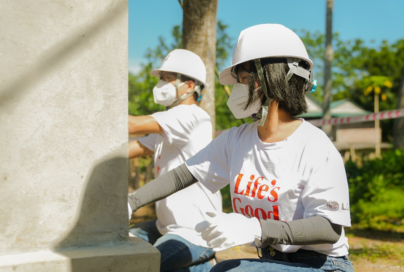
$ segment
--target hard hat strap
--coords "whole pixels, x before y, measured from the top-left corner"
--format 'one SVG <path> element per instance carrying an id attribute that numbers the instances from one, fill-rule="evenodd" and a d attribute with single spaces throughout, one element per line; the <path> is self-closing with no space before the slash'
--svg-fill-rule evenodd
<path id="1" fill-rule="evenodd" d="M 180 97 L 179 92 L 179 87 L 181 75 L 180 73 L 177 73 L 176 84 L 176 90 L 178 99 Z"/>
<path id="2" fill-rule="evenodd" d="M 259 123 L 258 124 L 259 126 L 263 126 L 267 117 L 268 113 L 268 107 L 270 103 L 271 103 L 273 99 L 270 99 L 269 96 L 265 80 L 261 63 L 261 59 L 255 59 L 255 64 L 257 71 L 258 77 L 260 81 L 261 87 L 266 98 L 265 105 L 264 103 L 261 107 L 261 119 Z M 258 114 L 257 117 L 260 117 Z"/>
<path id="3" fill-rule="evenodd" d="M 300 60 L 298 59 L 288 58 L 287 61 L 289 68 L 288 74 L 286 76 L 287 81 L 289 81 L 292 77 L 295 74 L 306 79 L 308 82 L 310 79 L 310 71 L 307 70 L 303 68 L 298 65 Z"/>
<path id="4" fill-rule="evenodd" d="M 262 67 L 261 64 L 261 59 L 255 59 L 255 64 L 257 71 L 258 76 L 261 86 L 262 89 L 266 97 L 266 98 L 270 98 L 269 97 L 265 80 Z"/>
<path id="5" fill-rule="evenodd" d="M 193 95 L 194 92 L 198 92 L 199 93 L 198 91 L 200 87 L 201 86 L 196 86 L 192 92 L 185 94 L 184 95 L 180 97 L 179 91 L 180 79 L 182 75 L 179 73 L 177 73 L 176 86 L 177 97 L 179 97 L 172 105 L 167 108 L 172 108 L 180 104 L 181 102 L 182 101 Z"/>

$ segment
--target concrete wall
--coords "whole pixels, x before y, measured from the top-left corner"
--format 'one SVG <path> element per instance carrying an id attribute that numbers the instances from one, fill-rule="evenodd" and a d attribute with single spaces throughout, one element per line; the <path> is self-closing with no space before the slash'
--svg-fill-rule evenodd
<path id="1" fill-rule="evenodd" d="M 126 203 L 128 170 L 127 151 L 127 0 L 70 0 L 0 1 L 0 183 L 0 256 L 27 254 L 44 251 L 63 251 L 69 248 L 86 247 L 110 247 L 134 244 L 128 240 L 128 220 Z M 151 250 L 149 254 L 156 254 L 158 261 L 158 252 Z M 0 270 L 4 259 L 0 257 Z"/>

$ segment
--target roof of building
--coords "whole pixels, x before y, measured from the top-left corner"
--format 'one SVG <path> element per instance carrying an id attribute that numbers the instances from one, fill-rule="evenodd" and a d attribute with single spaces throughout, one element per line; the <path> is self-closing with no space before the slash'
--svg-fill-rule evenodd
<path id="1" fill-rule="evenodd" d="M 342 99 L 344 100 L 333 101 L 330 105 L 331 117 L 343 117 L 361 115 L 366 114 L 371 112 L 365 110 L 352 101 L 348 99 Z M 306 94 L 305 98 L 308 106 L 308 112 L 300 115 L 298 117 L 309 118 L 320 118 L 323 116 L 321 103 L 311 94 Z"/>

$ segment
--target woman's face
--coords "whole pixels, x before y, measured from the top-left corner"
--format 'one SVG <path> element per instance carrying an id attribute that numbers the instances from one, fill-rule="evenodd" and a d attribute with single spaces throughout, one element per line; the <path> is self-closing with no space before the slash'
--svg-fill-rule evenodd
<path id="1" fill-rule="evenodd" d="M 237 74 L 237 81 L 242 84 L 249 85 L 249 74 L 250 74 L 252 69 L 251 65 L 254 65 L 250 63 L 252 62 L 246 62 L 241 64 L 237 67 L 238 69 L 236 70 Z M 256 80 L 254 85 L 254 89 L 256 89 L 261 86 L 259 80 Z M 263 93 L 262 88 L 261 88 L 257 90 L 257 92 L 261 99 L 263 98 Z"/>
<path id="2" fill-rule="evenodd" d="M 249 82 L 248 81 L 250 70 L 250 63 L 248 62 L 241 64 L 237 70 L 237 80 L 239 83 L 248 85 Z"/>

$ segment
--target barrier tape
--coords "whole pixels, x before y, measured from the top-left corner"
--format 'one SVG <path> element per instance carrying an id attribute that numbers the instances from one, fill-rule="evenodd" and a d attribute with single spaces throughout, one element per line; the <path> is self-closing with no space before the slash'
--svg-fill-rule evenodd
<path id="1" fill-rule="evenodd" d="M 321 126 L 329 124 L 331 125 L 340 124 L 355 123 L 371 121 L 377 120 L 392 119 L 404 117 L 404 109 L 399 109 L 401 110 L 396 110 L 384 111 L 377 113 L 372 113 L 364 115 L 352 116 L 337 118 L 332 118 L 327 120 L 325 119 L 307 120 L 305 121 L 309 122 L 315 126 Z M 216 131 L 216 137 L 225 132 L 229 130 L 230 129 L 228 129 L 224 130 Z"/>
<path id="2" fill-rule="evenodd" d="M 392 119 L 404 117 L 404 109 L 400 109 L 398 110 L 394 110 L 384 111 L 377 113 L 370 113 L 370 114 L 354 116 L 337 118 L 326 119 L 312 120 L 307 120 L 307 122 L 309 122 L 315 126 L 331 125 L 340 124 L 355 123 L 371 121 L 377 120 Z"/>

